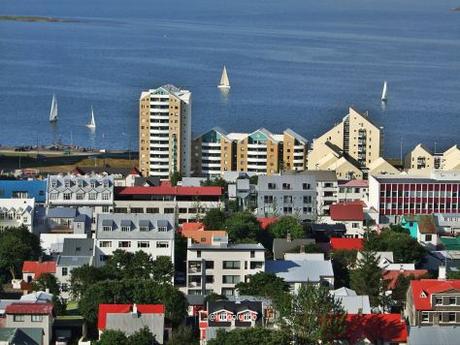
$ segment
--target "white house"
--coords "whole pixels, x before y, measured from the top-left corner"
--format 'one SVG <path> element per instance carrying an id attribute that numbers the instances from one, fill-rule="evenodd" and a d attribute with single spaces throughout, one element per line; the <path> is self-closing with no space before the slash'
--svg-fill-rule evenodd
<path id="1" fill-rule="evenodd" d="M 35 204 L 35 199 L 11 198 L 13 199 L 0 199 L 0 231 L 8 227 L 18 227 L 23 225 L 27 227 L 29 231 L 33 232 L 33 227 Z"/>

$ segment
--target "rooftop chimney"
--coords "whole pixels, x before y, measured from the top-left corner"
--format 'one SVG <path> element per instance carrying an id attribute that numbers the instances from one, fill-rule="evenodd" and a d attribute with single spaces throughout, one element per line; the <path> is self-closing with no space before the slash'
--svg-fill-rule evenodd
<path id="1" fill-rule="evenodd" d="M 136 318 L 139 317 L 138 308 L 137 310 L 137 305 L 138 304 L 134 303 L 132 309 L 132 316 Z"/>
<path id="2" fill-rule="evenodd" d="M 439 266 L 438 279 L 439 280 L 445 280 L 447 277 L 447 271 L 446 266 L 442 265 L 443 266 Z"/>

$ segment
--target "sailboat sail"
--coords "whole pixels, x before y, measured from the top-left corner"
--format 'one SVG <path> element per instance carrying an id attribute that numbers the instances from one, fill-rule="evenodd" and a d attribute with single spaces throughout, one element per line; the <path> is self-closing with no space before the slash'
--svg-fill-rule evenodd
<path id="1" fill-rule="evenodd" d="M 224 65 L 220 81 L 220 84 L 217 86 L 220 88 L 230 88 L 230 84 L 226 68 Z"/>
<path id="2" fill-rule="evenodd" d="M 91 118 L 90 122 L 86 125 L 88 128 L 95 129 L 96 127 L 94 112 L 92 106 L 91 109 Z"/>
<path id="3" fill-rule="evenodd" d="M 49 119 L 50 122 L 56 122 L 58 118 L 58 106 L 56 97 L 53 93 L 53 95 L 50 112 Z"/>
<path id="4" fill-rule="evenodd" d="M 383 87 L 381 99 L 384 102 L 386 102 L 388 98 L 388 94 L 387 96 L 388 90 L 388 86 L 386 81 L 385 80 Z"/>

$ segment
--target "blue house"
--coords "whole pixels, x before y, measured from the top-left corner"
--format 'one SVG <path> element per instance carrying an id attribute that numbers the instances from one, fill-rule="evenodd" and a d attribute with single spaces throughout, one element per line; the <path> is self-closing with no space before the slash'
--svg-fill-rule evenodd
<path id="1" fill-rule="evenodd" d="M 411 237 L 417 240 L 421 244 L 432 249 L 434 249 L 438 243 L 438 239 L 437 228 L 434 219 L 433 215 L 403 215 L 401 219 L 400 225 L 408 231 Z"/>
<path id="2" fill-rule="evenodd" d="M 45 203 L 46 199 L 47 181 L 45 180 L 0 180 L 0 198 L 4 198 L 8 199 L 13 198 L 35 198 L 35 203 Z"/>

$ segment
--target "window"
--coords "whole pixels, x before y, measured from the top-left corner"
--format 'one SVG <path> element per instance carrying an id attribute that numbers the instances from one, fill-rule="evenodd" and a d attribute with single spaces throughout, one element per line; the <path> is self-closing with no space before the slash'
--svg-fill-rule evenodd
<path id="1" fill-rule="evenodd" d="M 273 190 L 276 189 L 276 184 L 274 183 L 268 183 L 268 188 L 269 190 Z"/>
<path id="2" fill-rule="evenodd" d="M 442 305 L 443 303 L 443 301 L 441 297 L 435 297 L 435 305 Z"/>
<path id="3" fill-rule="evenodd" d="M 104 248 L 108 248 L 112 247 L 112 241 L 100 241 L 99 246 L 99 247 Z"/>
<path id="4" fill-rule="evenodd" d="M 273 203 L 273 196 L 264 196 L 264 203 Z"/>
<path id="5" fill-rule="evenodd" d="M 214 282 L 214 276 L 212 275 L 206 275 L 205 280 L 206 283 L 209 284 L 213 284 Z"/>
<path id="6" fill-rule="evenodd" d="M 425 241 L 431 241 L 432 239 L 432 235 L 431 234 L 429 235 L 425 235 Z"/>
<path id="7" fill-rule="evenodd" d="M 255 251 L 253 250 L 250 251 L 250 256 L 251 258 L 255 258 Z"/>
<path id="8" fill-rule="evenodd" d="M 197 250 L 197 258 L 201 258 L 201 250 Z"/>
<path id="9" fill-rule="evenodd" d="M 283 198 L 283 202 L 286 203 L 292 203 L 292 196 L 284 196 Z"/>
<path id="10" fill-rule="evenodd" d="M 287 214 L 292 213 L 292 207 L 284 207 L 283 210 L 284 213 Z"/>
<path id="11" fill-rule="evenodd" d="M 89 200 L 97 200 L 97 193 L 93 192 L 89 193 Z"/>
<path id="12" fill-rule="evenodd" d="M 91 180 L 90 183 L 91 188 L 96 188 L 97 184 L 98 183 L 94 180 Z"/>
<path id="13" fill-rule="evenodd" d="M 79 187 L 84 187 L 84 180 L 80 179 L 77 181 L 78 188 Z"/>
<path id="14" fill-rule="evenodd" d="M 52 188 L 56 188 L 57 186 L 57 181 L 56 180 L 52 180 L 51 182 L 51 186 Z"/>
<path id="15" fill-rule="evenodd" d="M 262 269 L 263 267 L 263 262 L 253 261 L 255 262 L 250 262 L 250 269 Z"/>
<path id="16" fill-rule="evenodd" d="M 25 315 L 14 315 L 13 318 L 14 322 L 24 322 L 25 320 Z"/>
<path id="17" fill-rule="evenodd" d="M 285 190 L 289 190 L 291 189 L 291 185 L 288 183 L 283 183 L 282 185 L 282 189 Z"/>
<path id="18" fill-rule="evenodd" d="M 159 208 L 146 208 L 146 213 L 159 213 Z"/>
<path id="19" fill-rule="evenodd" d="M 67 276 L 68 274 L 68 268 L 66 267 L 62 267 L 62 276 Z"/>
<path id="20" fill-rule="evenodd" d="M 63 194 L 64 200 L 71 200 L 72 196 L 72 193 L 65 193 Z"/>
<path id="21" fill-rule="evenodd" d="M 429 313 L 427 312 L 422 312 L 422 322 L 429 322 Z"/>
<path id="22" fill-rule="evenodd" d="M 106 255 L 100 255 L 99 258 L 100 262 L 104 262 L 108 260 L 108 256 Z"/>
<path id="23" fill-rule="evenodd" d="M 122 226 L 121 229 L 121 231 L 126 232 L 127 232 L 131 231 L 131 227 L 129 226 Z"/>
<path id="24" fill-rule="evenodd" d="M 158 241 L 156 244 L 156 248 L 169 248 L 169 242 L 165 241 Z"/>
<path id="25" fill-rule="evenodd" d="M 230 288 L 222 288 L 222 295 L 227 296 L 233 296 L 234 294 L 234 289 Z"/>
<path id="26" fill-rule="evenodd" d="M 76 193 L 76 199 L 79 200 L 84 200 L 84 193 L 78 192 L 80 193 Z"/>
<path id="27" fill-rule="evenodd" d="M 131 207 L 130 212 L 136 214 L 144 213 L 144 212 L 143 208 L 135 207 Z"/>
<path id="28" fill-rule="evenodd" d="M 205 264 L 206 269 L 214 269 L 214 261 L 206 261 Z"/>
<path id="29" fill-rule="evenodd" d="M 58 193 L 50 193 L 50 200 L 57 200 L 59 195 Z"/>
<path id="30" fill-rule="evenodd" d="M 103 193 L 102 195 L 102 199 L 105 200 L 110 200 L 111 194 L 109 193 Z"/>
<path id="31" fill-rule="evenodd" d="M 223 275 L 222 279 L 223 277 L 222 283 L 225 284 L 238 284 L 240 281 L 240 276 L 236 275 Z"/>
<path id="32" fill-rule="evenodd" d="M 352 228 L 357 229 L 355 228 L 359 228 L 359 223 L 352 223 Z"/>
<path id="33" fill-rule="evenodd" d="M 144 226 L 140 226 L 139 230 L 142 232 L 146 232 L 150 230 L 149 227 L 149 226 L 142 225 Z"/>
<path id="34" fill-rule="evenodd" d="M 110 226 L 103 226 L 103 231 L 112 231 L 112 227 Z"/>
<path id="35" fill-rule="evenodd" d="M 311 185 L 308 183 L 303 183 L 302 186 L 303 190 L 307 190 L 311 189 Z"/>
<path id="36" fill-rule="evenodd" d="M 102 212 L 107 213 L 109 212 L 109 206 L 103 206 L 102 208 Z"/>
<path id="37" fill-rule="evenodd" d="M 164 214 L 173 214 L 174 212 L 174 208 L 164 208 Z"/>
<path id="38" fill-rule="evenodd" d="M 68 291 L 68 285 L 66 283 L 62 283 L 61 286 L 61 291 L 64 292 Z"/>
<path id="39" fill-rule="evenodd" d="M 449 297 L 449 305 L 456 305 L 456 298 L 454 297 Z"/>
<path id="40" fill-rule="evenodd" d="M 131 246 L 131 241 L 119 241 L 118 246 L 120 248 L 130 248 Z"/>
<path id="41" fill-rule="evenodd" d="M 456 320 L 456 313 L 454 312 L 449 312 L 448 315 L 448 322 L 455 322 Z"/>
<path id="42" fill-rule="evenodd" d="M 240 269 L 241 266 L 240 261 L 223 261 L 223 269 Z"/>
<path id="43" fill-rule="evenodd" d="M 137 247 L 140 248 L 149 248 L 150 246 L 150 242 L 148 241 L 138 241 L 137 243 Z"/>
<path id="44" fill-rule="evenodd" d="M 303 202 L 307 204 L 313 203 L 312 202 L 312 196 L 304 196 L 303 198 Z"/>
<path id="45" fill-rule="evenodd" d="M 70 186 L 71 188 L 71 181 L 68 179 L 66 179 L 64 183 L 65 187 L 69 188 Z"/>

